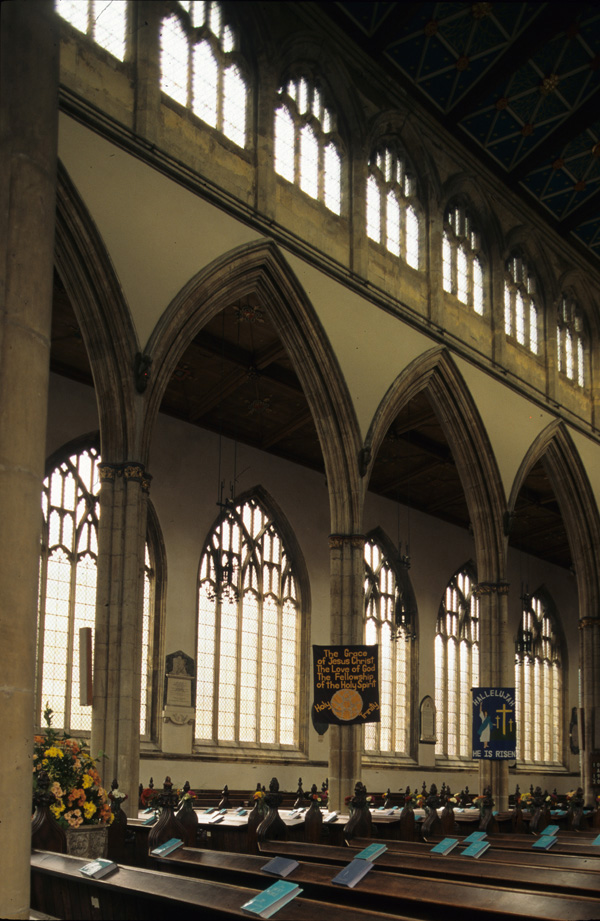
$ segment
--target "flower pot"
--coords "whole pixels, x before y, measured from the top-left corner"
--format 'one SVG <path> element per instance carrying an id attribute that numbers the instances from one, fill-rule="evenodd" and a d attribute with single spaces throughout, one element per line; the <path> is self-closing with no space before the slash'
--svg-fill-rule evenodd
<path id="1" fill-rule="evenodd" d="M 108 825 L 92 825 L 82 826 L 75 828 L 69 828 L 65 830 L 67 845 L 67 853 L 74 856 L 89 858 L 107 857 L 108 843 Z"/>

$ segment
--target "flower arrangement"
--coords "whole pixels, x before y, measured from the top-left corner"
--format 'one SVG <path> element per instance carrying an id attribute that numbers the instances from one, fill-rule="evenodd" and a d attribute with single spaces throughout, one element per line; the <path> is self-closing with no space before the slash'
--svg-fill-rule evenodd
<path id="1" fill-rule="evenodd" d="M 52 710 L 47 706 L 44 715 L 47 725 L 43 734 L 34 736 L 33 769 L 33 790 L 38 790 L 38 775 L 44 770 L 50 781 L 49 790 L 56 800 L 50 809 L 61 828 L 76 828 L 82 825 L 110 824 L 113 819 L 110 804 L 95 763 L 84 744 L 66 736 L 60 737 L 58 732 L 51 727 Z"/>
<path id="2" fill-rule="evenodd" d="M 153 788 L 149 787 L 147 788 L 143 788 L 140 794 L 140 801 L 141 807 L 145 809 L 150 807 L 154 805 L 155 801 L 158 799 L 159 792 Z"/>
<path id="3" fill-rule="evenodd" d="M 253 799 L 256 801 L 261 800 L 266 796 L 266 792 L 262 790 L 256 790 L 253 795 Z"/>

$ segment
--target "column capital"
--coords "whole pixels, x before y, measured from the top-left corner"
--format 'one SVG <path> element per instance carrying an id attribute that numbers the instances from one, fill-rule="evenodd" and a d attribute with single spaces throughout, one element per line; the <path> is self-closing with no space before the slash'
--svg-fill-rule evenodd
<path id="1" fill-rule="evenodd" d="M 357 535 L 331 534 L 329 537 L 329 549 L 338 549 L 347 546 L 356 549 L 363 549 L 367 538 L 363 535 Z"/>
<path id="2" fill-rule="evenodd" d="M 587 628 L 596 626 L 596 627 L 600 626 L 600 617 L 585 617 L 580 619 L 579 624 L 579 629 L 582 630 Z"/>
<path id="3" fill-rule="evenodd" d="M 478 583 L 473 587 L 474 594 L 479 596 L 484 595 L 498 594 L 499 595 L 508 595 L 509 589 L 509 583 L 503 580 L 496 582 L 486 581 Z"/>
<path id="4" fill-rule="evenodd" d="M 98 465 L 99 474 L 101 482 L 114 482 L 117 478 L 122 478 L 126 480 L 140 483 L 143 492 L 149 493 L 152 477 L 145 470 L 144 465 L 138 462 L 128 462 L 116 464 L 112 464 L 107 462 L 103 462 Z"/>

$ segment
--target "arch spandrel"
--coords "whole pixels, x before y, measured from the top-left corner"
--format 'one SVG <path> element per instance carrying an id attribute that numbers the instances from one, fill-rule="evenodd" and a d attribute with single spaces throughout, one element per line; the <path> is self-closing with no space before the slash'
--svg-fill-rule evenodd
<path id="1" fill-rule="evenodd" d="M 368 480 L 380 446 L 387 431 L 400 410 L 421 391 L 425 392 L 439 420 L 453 455 L 463 488 L 473 530 L 477 555 L 478 577 L 481 582 L 496 582 L 504 578 L 505 558 L 502 524 L 505 507 L 505 500 L 499 473 L 486 431 L 473 399 L 451 356 L 445 349 L 433 348 L 411 363 L 397 378 L 386 394 L 375 415 L 364 446 L 366 456 L 370 459 L 365 477 L 364 489 L 368 489 Z"/>
<path id="2" fill-rule="evenodd" d="M 543 430 L 530 447 L 516 475 L 509 498 L 509 512 L 513 512 L 520 491 L 529 472 L 536 463 L 542 462 L 554 491 L 564 523 L 577 581 L 580 617 L 595 616 L 600 608 L 600 518 L 597 502 L 581 457 L 565 424 L 555 420 Z"/>
<path id="3" fill-rule="evenodd" d="M 173 300 L 150 337 L 146 350 L 153 368 L 146 395 L 146 414 L 142 439 L 144 458 L 150 454 L 152 430 L 166 387 L 184 351 L 205 324 L 236 299 L 252 293 L 259 297 L 292 362 L 310 408 L 322 450 L 330 497 L 332 530 L 341 533 L 356 533 L 360 528 L 361 510 L 358 498 L 360 491 L 357 463 L 360 445 L 356 416 L 336 356 L 309 298 L 277 246 L 273 243 L 260 241 L 239 247 L 224 254 L 196 275 Z"/>

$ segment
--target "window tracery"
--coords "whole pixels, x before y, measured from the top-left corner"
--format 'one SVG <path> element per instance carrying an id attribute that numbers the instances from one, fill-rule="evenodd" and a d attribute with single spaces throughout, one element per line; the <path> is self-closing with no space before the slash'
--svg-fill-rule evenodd
<path id="1" fill-rule="evenodd" d="M 442 282 L 444 291 L 455 295 L 460 302 L 471 307 L 479 315 L 483 315 L 484 309 L 483 268 L 479 254 L 480 246 L 479 234 L 476 230 L 465 206 L 461 204 L 453 204 L 446 212 L 442 245 Z"/>
<path id="2" fill-rule="evenodd" d="M 229 503 L 206 541 L 200 563 L 198 590 L 196 739 L 200 742 L 245 743 L 270 747 L 297 746 L 299 737 L 296 680 L 300 665 L 300 625 L 301 599 L 291 560 L 275 521 L 256 498 Z M 229 573 L 229 584 L 224 588 L 219 587 L 224 569 Z"/>
<path id="3" fill-rule="evenodd" d="M 479 600 L 474 591 L 474 572 L 471 566 L 466 566 L 454 575 L 447 585 L 438 615 L 435 642 L 435 699 L 437 715 L 437 732 L 436 755 L 454 758 L 470 758 L 472 750 L 471 741 L 471 688 L 477 686 L 479 681 Z"/>
<path id="4" fill-rule="evenodd" d="M 399 578 L 400 574 L 381 543 L 374 536 L 365 541 L 365 643 L 369 645 L 379 644 L 380 711 L 381 722 L 365 724 L 365 751 L 375 754 L 382 755 L 409 754 L 410 746 L 409 734 L 411 690 L 413 679 L 413 632 L 394 641 L 397 609 L 409 598 L 410 588 Z"/>
<path id="5" fill-rule="evenodd" d="M 176 4 L 176 11 L 162 18 L 160 32 L 160 60 L 161 90 L 239 146 L 245 148 L 247 136 L 248 85 L 240 68 L 236 33 L 223 18 L 220 4 L 214 0 L 185 0 Z"/>
<path id="6" fill-rule="evenodd" d="M 75 28 L 86 35 L 97 44 L 122 61 L 125 56 L 126 46 L 127 0 L 55 0 L 55 8 L 58 14 Z"/>
<path id="7" fill-rule="evenodd" d="M 557 319 L 557 341 L 558 371 L 573 383 L 581 388 L 586 387 L 586 353 L 587 347 L 583 314 L 577 301 L 574 296 L 565 293 L 561 298 Z"/>
<path id="8" fill-rule="evenodd" d="M 382 147 L 374 152 L 369 162 L 366 197 L 366 218 L 367 234 L 372 240 L 385 246 L 388 251 L 400 257 L 415 269 L 419 269 L 419 217 L 415 206 L 416 182 L 407 170 L 404 158 L 389 147 Z"/>
<path id="9" fill-rule="evenodd" d="M 276 172 L 288 181 L 297 185 L 312 198 L 321 202 L 338 216 L 341 212 L 342 198 L 341 192 L 342 164 L 333 111 L 326 105 L 324 94 L 317 84 L 303 76 L 296 79 L 290 79 L 279 89 L 279 102 L 275 111 L 275 139 L 274 160 Z"/>
<path id="10" fill-rule="evenodd" d="M 515 683 L 517 714 L 517 749 L 519 761 L 530 764 L 560 764 L 562 760 L 563 734 L 562 675 L 561 647 L 553 616 L 549 607 L 539 595 L 523 598 L 522 616 L 516 645 L 515 662 Z"/>
<path id="11" fill-rule="evenodd" d="M 536 279 L 521 254 L 512 254 L 507 261 L 504 285 L 504 324 L 506 336 L 515 339 L 519 345 L 523 346 L 536 356 L 539 351 L 538 325 L 539 321 L 538 310 L 535 298 L 536 290 Z"/>

